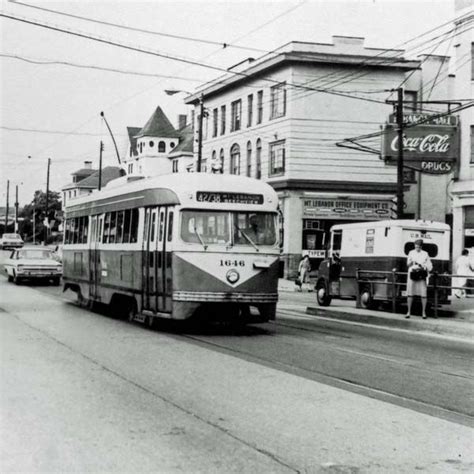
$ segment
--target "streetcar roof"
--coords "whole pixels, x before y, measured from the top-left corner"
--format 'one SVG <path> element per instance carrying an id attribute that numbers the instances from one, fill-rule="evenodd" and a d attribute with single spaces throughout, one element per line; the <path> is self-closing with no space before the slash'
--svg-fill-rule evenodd
<path id="1" fill-rule="evenodd" d="M 409 219 L 402 219 L 400 220 L 391 220 L 369 221 L 347 224 L 340 224 L 332 226 L 331 230 L 357 229 L 374 228 L 384 227 L 410 229 L 424 229 L 434 231 L 434 230 L 443 231 L 449 231 L 450 227 L 448 224 L 440 222 L 432 221 Z"/>
<path id="2" fill-rule="evenodd" d="M 200 204 L 206 207 L 209 203 L 196 201 L 197 192 L 216 193 L 224 193 L 228 192 L 245 195 L 254 194 L 261 195 L 265 204 L 271 203 L 276 210 L 278 202 L 277 195 L 270 185 L 262 181 L 251 178 L 235 175 L 200 173 L 174 173 L 169 175 L 163 175 L 130 181 L 125 177 L 113 181 L 101 191 L 96 191 L 86 196 L 77 198 L 66 206 L 67 217 L 74 217 L 80 215 L 98 213 L 114 210 L 153 205 L 178 205 L 195 207 Z M 230 208 L 237 204 L 228 203 Z"/>

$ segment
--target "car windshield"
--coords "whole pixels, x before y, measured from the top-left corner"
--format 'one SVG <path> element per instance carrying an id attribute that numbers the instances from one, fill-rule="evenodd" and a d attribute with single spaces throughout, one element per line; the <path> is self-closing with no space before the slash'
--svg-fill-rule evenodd
<path id="1" fill-rule="evenodd" d="M 27 249 L 29 250 L 22 250 L 18 252 L 18 258 L 21 259 L 51 259 L 53 258 L 53 254 L 51 251 L 47 250 L 31 250 Z"/>
<path id="2" fill-rule="evenodd" d="M 21 237 L 17 234 L 5 234 L 4 233 L 3 238 L 8 239 L 10 239 L 19 240 L 20 238 Z"/>
<path id="3" fill-rule="evenodd" d="M 183 210 L 181 216 L 181 237 L 185 242 L 206 244 L 241 245 L 249 246 L 268 245 L 276 245 L 276 213 L 254 212 L 230 212 L 214 211 L 192 210 Z M 231 236 L 230 229 L 232 229 L 232 241 Z"/>

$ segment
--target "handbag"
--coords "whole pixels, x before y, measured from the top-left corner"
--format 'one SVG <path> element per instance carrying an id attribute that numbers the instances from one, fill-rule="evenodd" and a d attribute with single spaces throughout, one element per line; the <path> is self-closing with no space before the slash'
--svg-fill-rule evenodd
<path id="1" fill-rule="evenodd" d="M 410 273 L 410 279 L 414 281 L 419 281 L 423 280 L 427 278 L 428 274 L 427 270 L 421 267 L 415 267 Z"/>
<path id="2" fill-rule="evenodd" d="M 296 278 L 295 281 L 295 285 L 299 286 L 300 287 L 302 286 L 302 282 L 301 282 L 300 278 Z"/>

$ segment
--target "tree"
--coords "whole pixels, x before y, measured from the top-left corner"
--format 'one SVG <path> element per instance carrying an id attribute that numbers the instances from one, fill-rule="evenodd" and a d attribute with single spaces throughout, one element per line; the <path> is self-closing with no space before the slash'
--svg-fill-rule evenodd
<path id="1" fill-rule="evenodd" d="M 35 220 L 35 228 L 36 240 L 43 240 L 44 236 L 44 220 L 46 217 L 46 193 L 40 190 L 35 191 L 33 199 L 31 203 L 24 206 L 19 215 L 24 218 L 19 232 L 24 235 L 27 240 L 33 240 L 33 215 Z M 49 191 L 48 196 L 48 221 L 55 220 L 55 216 L 56 212 L 61 210 L 60 192 Z M 55 226 L 57 229 L 57 222 Z"/>

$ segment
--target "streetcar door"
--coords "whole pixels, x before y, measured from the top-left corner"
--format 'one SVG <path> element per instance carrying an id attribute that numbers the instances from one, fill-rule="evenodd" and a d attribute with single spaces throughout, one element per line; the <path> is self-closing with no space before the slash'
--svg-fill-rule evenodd
<path id="1" fill-rule="evenodd" d="M 165 258 L 166 247 L 165 239 L 166 233 L 166 229 L 167 207 L 158 207 L 158 224 L 157 249 L 157 291 L 156 300 L 157 310 L 161 312 L 165 312 L 165 288 L 164 269 L 166 265 L 166 256 Z"/>
<path id="2" fill-rule="evenodd" d="M 166 218 L 165 233 L 163 237 L 163 254 L 164 258 L 163 265 L 163 280 L 164 284 L 163 299 L 163 311 L 168 312 L 172 312 L 172 254 L 173 232 L 173 227 L 174 212 L 173 208 L 167 208 L 165 214 Z"/>
<path id="3" fill-rule="evenodd" d="M 90 242 L 89 247 L 90 251 L 89 268 L 89 299 L 94 300 L 100 299 L 98 292 L 98 286 L 100 278 L 100 253 L 99 246 L 102 230 L 103 216 L 92 216 L 91 221 Z"/>
<path id="4" fill-rule="evenodd" d="M 142 300 L 143 309 L 146 310 L 156 311 L 156 230 L 157 208 L 147 208 L 145 211 L 145 220 L 142 259 Z"/>

